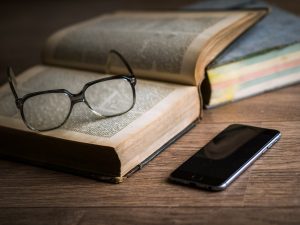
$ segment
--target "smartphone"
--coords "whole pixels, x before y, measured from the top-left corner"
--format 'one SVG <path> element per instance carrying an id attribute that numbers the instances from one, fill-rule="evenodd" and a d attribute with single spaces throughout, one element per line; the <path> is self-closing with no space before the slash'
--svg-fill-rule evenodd
<path id="1" fill-rule="evenodd" d="M 210 190 L 217 191 L 223 190 L 255 161 L 260 156 L 274 144 L 278 141 L 281 135 L 279 131 L 276 130 L 238 124 L 234 124 L 229 126 L 220 133 L 194 155 L 175 170 L 169 177 L 171 181 L 179 182 L 185 184 L 191 185 Z"/>

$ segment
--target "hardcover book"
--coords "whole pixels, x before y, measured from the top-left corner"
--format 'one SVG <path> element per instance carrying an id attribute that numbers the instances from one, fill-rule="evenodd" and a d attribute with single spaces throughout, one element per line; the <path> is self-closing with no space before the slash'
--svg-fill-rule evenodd
<path id="1" fill-rule="evenodd" d="M 63 29 L 50 36 L 43 51 L 43 65 L 38 65 L 28 69 L 17 77 L 19 97 L 28 93 L 53 89 L 66 89 L 72 93 L 78 93 L 86 83 L 99 78 L 120 74 L 126 74 L 126 68 L 116 60 L 110 64 L 111 74 L 105 74 L 106 58 L 109 50 L 114 49 L 121 53 L 131 66 L 137 78 L 136 91 L 136 102 L 133 108 L 125 114 L 113 117 L 101 118 L 91 112 L 85 104 L 76 104 L 67 122 L 58 129 L 42 132 L 36 132 L 27 128 L 22 120 L 8 83 L 0 88 L 0 128 L 1 142 L 0 155 L 52 168 L 76 173 L 118 183 L 141 167 L 182 134 L 192 127 L 202 114 L 202 100 L 199 88 L 204 76 L 206 66 L 225 48 L 240 35 L 263 17 L 267 11 L 262 10 L 186 12 L 121 12 L 104 15 Z M 56 108 L 60 111 L 64 106 L 64 102 L 58 102 Z M 49 111 L 49 120 L 56 121 L 53 113 Z M 113 102 L 114 96 L 108 96 Z"/>
<path id="2" fill-rule="evenodd" d="M 206 69 L 206 78 L 203 83 L 202 88 L 204 104 L 207 108 L 213 107 L 275 89 L 300 82 L 300 19 L 299 17 L 267 3 L 262 1 L 248 0 L 231 1 L 221 0 L 208 0 L 191 5 L 185 9 L 194 10 L 209 10 L 213 9 L 217 10 L 250 9 L 265 7 L 270 9 L 270 13 L 262 20 L 257 23 L 253 28 L 248 30 L 220 54 Z"/>

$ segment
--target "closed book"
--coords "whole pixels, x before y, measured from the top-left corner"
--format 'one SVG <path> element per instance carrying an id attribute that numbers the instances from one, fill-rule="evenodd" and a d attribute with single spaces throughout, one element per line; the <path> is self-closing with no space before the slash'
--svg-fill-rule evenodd
<path id="1" fill-rule="evenodd" d="M 206 78 L 202 86 L 204 101 L 207 108 L 216 106 L 286 86 L 300 82 L 300 18 L 279 8 L 261 1 L 245 0 L 238 1 L 212 0 L 197 3 L 188 7 L 188 9 L 199 10 L 217 9 L 221 10 L 228 9 L 253 9 L 262 7 L 266 7 L 270 9 L 270 13 L 263 19 L 246 32 L 220 54 L 206 69 Z"/>

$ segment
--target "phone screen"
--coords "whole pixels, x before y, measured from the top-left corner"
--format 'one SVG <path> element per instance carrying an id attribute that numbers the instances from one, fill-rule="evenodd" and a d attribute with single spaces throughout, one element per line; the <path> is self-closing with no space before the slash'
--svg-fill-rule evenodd
<path id="1" fill-rule="evenodd" d="M 228 127 L 220 133 L 194 155 L 171 174 L 171 178 L 177 178 L 184 181 L 193 181 L 197 184 L 202 184 L 211 187 L 217 187 L 221 186 L 254 157 L 261 151 L 275 139 L 280 136 L 280 132 L 275 130 L 256 127 L 236 124 L 235 124 Z"/>

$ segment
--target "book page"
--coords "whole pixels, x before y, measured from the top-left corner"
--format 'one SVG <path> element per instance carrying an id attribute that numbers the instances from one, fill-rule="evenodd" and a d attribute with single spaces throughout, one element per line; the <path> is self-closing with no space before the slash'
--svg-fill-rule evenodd
<path id="1" fill-rule="evenodd" d="M 132 67 L 136 75 L 148 79 L 154 79 L 196 85 L 195 76 L 195 69 L 198 56 L 207 44 L 215 35 L 239 21 L 247 16 L 247 12 L 236 12 L 188 12 L 184 13 L 172 12 L 165 13 L 155 12 L 127 12 L 105 15 L 70 27 L 62 30 L 56 33 L 50 37 L 46 45 L 44 59 L 46 63 L 80 68 L 85 69 L 104 71 L 106 62 L 107 53 L 112 49 L 119 51 L 127 60 Z M 117 73 L 123 73 L 127 71 L 116 61 L 112 66 L 112 72 Z M 213 59 L 208 56 L 209 60 Z"/>
<path id="2" fill-rule="evenodd" d="M 8 84 L 0 87 L 0 129 L 6 148 L 2 148 L 1 154 L 28 160 L 43 164 L 55 165 L 90 173 L 107 177 L 122 177 L 142 162 L 159 150 L 185 130 L 198 118 L 201 111 L 197 86 L 189 86 L 137 79 L 136 88 L 136 103 L 131 110 L 121 115 L 112 117 L 100 117 L 92 112 L 85 102 L 77 102 L 74 106 L 69 118 L 65 124 L 61 127 L 50 131 L 38 132 L 30 130 L 22 120 L 19 109 L 17 109 L 15 99 Z M 27 98 L 27 94 L 37 91 L 43 91 L 63 88 L 74 94 L 80 93 L 84 85 L 88 82 L 107 76 L 91 72 L 56 67 L 42 66 L 36 66 L 17 76 L 18 84 L 17 91 L 19 98 L 27 99 L 23 105 L 26 109 L 26 102 L 36 97 Z M 39 101 L 40 105 L 30 105 L 29 116 L 33 113 L 34 117 L 39 122 L 41 117 L 45 123 L 58 120 L 66 105 L 59 94 L 59 101 L 50 101 L 48 93 L 37 96 L 44 96 L 43 101 Z M 105 100 L 111 100 L 109 104 L 113 105 L 117 102 L 113 91 L 111 97 Z M 95 99 L 101 98 L 101 94 L 94 94 Z M 108 85 L 103 94 L 112 87 Z M 21 146 L 27 146 L 26 152 Z M 46 114 L 47 118 L 40 116 Z M 36 107 L 40 110 L 37 114 Z M 12 145 L 15 147 L 6 147 Z"/>
<path id="3" fill-rule="evenodd" d="M 97 138 L 108 139 L 119 133 L 127 126 L 149 111 L 176 89 L 185 86 L 164 83 L 140 80 L 139 78 L 136 85 L 136 102 L 133 108 L 128 112 L 119 116 L 105 118 L 101 118 L 90 110 L 85 103 L 81 102 L 74 105 L 71 115 L 65 124 L 60 128 L 51 132 L 62 134 L 66 131 L 76 133 L 85 134 L 88 136 L 94 136 Z M 18 93 L 20 97 L 32 92 L 49 90 L 54 89 L 66 89 L 72 93 L 76 93 L 80 92 L 84 85 L 88 82 L 101 78 L 100 74 L 76 70 L 66 69 L 53 67 L 37 66 L 32 68 L 20 76 L 18 80 Z M 7 83 L 0 91 L 0 125 L 14 126 L 13 123 L 19 128 L 29 131 L 21 119 L 20 113 L 16 106 L 14 97 Z M 57 119 L 49 112 L 51 119 Z M 56 108 L 65 108 L 61 105 L 57 105 Z"/>

